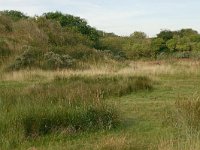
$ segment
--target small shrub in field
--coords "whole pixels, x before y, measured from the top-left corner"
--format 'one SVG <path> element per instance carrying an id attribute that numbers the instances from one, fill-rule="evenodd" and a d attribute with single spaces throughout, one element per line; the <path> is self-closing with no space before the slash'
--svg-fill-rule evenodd
<path id="1" fill-rule="evenodd" d="M 45 59 L 45 65 L 47 69 L 51 69 L 66 68 L 71 68 L 74 64 L 74 60 L 68 55 L 62 55 L 56 54 L 52 52 L 49 52 L 44 55 Z"/>

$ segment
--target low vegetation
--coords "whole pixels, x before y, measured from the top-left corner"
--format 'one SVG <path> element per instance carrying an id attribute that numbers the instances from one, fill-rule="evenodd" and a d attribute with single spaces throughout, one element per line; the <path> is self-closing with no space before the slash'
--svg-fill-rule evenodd
<path id="1" fill-rule="evenodd" d="M 39 136 L 43 136 L 51 133 L 58 134 L 65 132 L 66 135 L 75 134 L 85 131 L 96 131 L 97 129 L 108 130 L 115 128 L 120 125 L 120 117 L 116 109 L 110 106 L 105 102 L 105 98 L 113 96 L 122 96 L 140 90 L 152 90 L 152 83 L 148 78 L 142 77 L 109 77 L 105 76 L 87 77 L 74 76 L 66 78 L 57 76 L 53 81 L 37 84 L 23 85 L 16 87 L 11 86 L 7 88 L 2 87 L 0 90 L 1 106 L 1 120 L 0 124 L 1 128 L 1 145 L 5 148 L 17 148 L 26 138 L 36 138 Z M 16 137 L 12 138 L 13 133 Z M 17 129 L 17 134 L 14 133 Z"/>
<path id="2" fill-rule="evenodd" d="M 199 83 L 200 34 L 192 29 L 183 29 L 176 31 L 164 30 L 152 39 L 142 32 L 135 32 L 129 36 L 118 36 L 113 33 L 107 33 L 90 26 L 85 19 L 60 12 L 49 12 L 39 16 L 30 17 L 18 11 L 0 11 L 0 149 L 125 149 L 157 149 L 178 150 L 199 149 L 200 118 Z"/>
<path id="3" fill-rule="evenodd" d="M 28 68 L 52 69 L 71 68 L 73 60 L 76 60 L 76 65 L 73 65 L 73 68 L 80 68 L 84 65 L 79 64 L 94 64 L 117 61 L 145 59 L 152 60 L 156 60 L 174 58 L 176 59 L 189 58 L 199 59 L 200 37 L 199 33 L 197 31 L 190 29 L 182 29 L 178 31 L 163 30 L 154 38 L 149 38 L 144 32 L 135 32 L 129 36 L 123 36 L 125 37 L 118 36 L 112 33 L 107 33 L 98 30 L 90 26 L 84 19 L 67 14 L 63 14 L 60 12 L 51 12 L 35 17 L 30 17 L 25 15 L 21 12 L 15 11 L 0 11 L 0 48 L 1 66 L 7 70 L 18 70 Z M 45 59 L 48 54 L 51 54 L 51 58 Z"/>

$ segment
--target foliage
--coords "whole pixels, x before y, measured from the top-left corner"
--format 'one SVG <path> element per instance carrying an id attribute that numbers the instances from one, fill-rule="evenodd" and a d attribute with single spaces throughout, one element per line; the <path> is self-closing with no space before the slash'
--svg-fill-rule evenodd
<path id="1" fill-rule="evenodd" d="M 14 20 L 17 21 L 21 19 L 26 19 L 29 17 L 27 16 L 21 12 L 20 11 L 12 10 L 6 10 L 4 11 L 0 11 L 0 14 L 2 14 L 6 16 L 8 16 Z"/>
<path id="2" fill-rule="evenodd" d="M 13 29 L 13 24 L 11 19 L 3 15 L 0 15 L 0 33 L 8 33 L 12 31 Z"/>
<path id="3" fill-rule="evenodd" d="M 133 33 L 129 36 L 133 39 L 139 40 L 147 38 L 147 35 L 143 32 L 139 32 L 137 31 Z"/>
<path id="4" fill-rule="evenodd" d="M 21 12 L 15 11 L 2 11 L 0 17 L 0 49 L 1 55 L 6 55 L 1 61 L 2 63 L 6 59 L 10 61 L 18 55 L 21 54 L 11 66 L 17 69 L 37 67 L 38 68 L 48 68 L 47 66 L 53 69 L 60 68 L 70 68 L 64 60 L 66 60 L 61 56 L 68 55 L 81 64 L 83 62 L 92 63 L 100 62 L 100 60 L 105 61 L 104 57 L 115 61 L 130 59 L 134 60 L 139 59 L 158 59 L 158 57 L 166 55 L 177 58 L 191 58 L 195 52 L 200 51 L 200 36 L 198 32 L 192 29 L 182 29 L 178 31 L 163 30 L 155 38 L 150 38 L 143 32 L 136 31 L 129 36 L 118 36 L 113 33 L 107 33 L 103 31 L 99 31 L 89 25 L 85 19 L 67 14 L 64 14 L 60 12 L 50 12 L 46 13 L 41 16 L 37 16 L 32 18 L 25 15 Z M 24 52 L 24 45 L 42 50 L 40 58 L 29 59 L 27 55 L 28 52 Z M 56 54 L 51 57 L 52 62 L 44 58 L 44 54 L 48 52 L 52 52 Z"/>
<path id="5" fill-rule="evenodd" d="M 161 31 L 158 35 L 157 33 L 157 37 L 163 39 L 165 41 L 167 41 L 173 38 L 174 34 L 172 31 L 168 30 L 165 30 Z"/>
<path id="6" fill-rule="evenodd" d="M 71 15 L 65 14 L 60 13 L 62 12 L 48 12 L 50 13 L 46 13 L 42 16 L 44 16 L 48 19 L 50 19 L 54 20 L 59 21 L 62 27 L 69 27 L 80 32 L 81 34 L 86 35 L 93 41 L 98 41 L 99 36 L 98 31 L 94 28 L 93 28 L 87 24 L 86 20 L 82 19 L 79 17 L 75 17 Z"/>
<path id="7" fill-rule="evenodd" d="M 153 55 L 151 47 L 151 40 L 149 40 L 145 34 L 146 33 L 140 32 L 135 32 L 129 37 L 128 42 L 126 45 L 125 52 L 126 50 L 127 56 L 130 59 L 151 58 L 152 58 Z"/>
<path id="8" fill-rule="evenodd" d="M 73 59 L 68 55 L 62 55 L 56 54 L 52 52 L 48 52 L 44 55 L 45 63 L 44 67 L 48 69 L 52 69 L 65 68 L 71 68 L 74 64 L 74 59 Z"/>
<path id="9" fill-rule="evenodd" d="M 8 44 L 7 44 L 5 40 L 1 39 L 0 40 L 0 58 L 7 57 L 11 54 L 11 51 Z"/>
<path id="10" fill-rule="evenodd" d="M 23 49 L 25 49 L 23 53 L 15 59 L 14 63 L 13 63 L 7 68 L 10 70 L 17 70 L 21 69 L 30 68 L 38 65 L 36 64 L 39 59 L 40 59 L 42 52 L 42 51 L 36 48 L 32 47 L 26 47 Z"/>
<path id="11" fill-rule="evenodd" d="M 100 49 L 100 50 L 108 52 L 108 50 L 110 54 L 117 58 L 118 56 L 121 60 L 122 57 L 122 59 L 126 58 L 126 53 L 124 51 L 124 47 L 127 42 L 127 39 L 122 37 L 114 36 L 107 36 L 109 37 L 104 37 L 100 39 L 98 45 L 98 49 Z"/>

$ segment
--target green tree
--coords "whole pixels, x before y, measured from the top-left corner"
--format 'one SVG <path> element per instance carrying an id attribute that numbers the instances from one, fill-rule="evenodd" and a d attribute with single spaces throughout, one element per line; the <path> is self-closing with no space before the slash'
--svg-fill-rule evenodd
<path id="1" fill-rule="evenodd" d="M 190 43 L 190 38 L 188 37 L 183 37 L 178 39 L 178 44 L 177 42 L 176 49 L 179 51 L 183 51 L 181 52 L 186 51 L 191 51 L 192 50 L 191 41 Z"/>
<path id="2" fill-rule="evenodd" d="M 143 32 L 139 32 L 137 31 L 133 33 L 130 35 L 131 40 L 132 39 L 139 39 L 139 40 L 147 38 L 147 35 Z"/>
<path id="3" fill-rule="evenodd" d="M 166 43 L 167 48 L 172 52 L 176 51 L 177 39 L 173 38 L 173 39 L 168 40 Z"/>
<path id="4" fill-rule="evenodd" d="M 74 29 L 72 30 L 77 30 L 79 32 L 84 35 L 87 35 L 90 39 L 91 40 L 97 42 L 99 39 L 99 32 L 94 28 L 88 25 L 86 20 L 79 17 L 76 17 L 71 15 L 65 14 L 60 13 L 62 12 L 48 12 L 50 13 L 46 13 L 42 15 L 44 16 L 48 19 L 59 21 L 62 27 L 68 27 Z"/>
<path id="5" fill-rule="evenodd" d="M 157 35 L 158 38 L 161 38 L 165 41 L 167 41 L 173 38 L 174 34 L 172 31 L 168 30 L 164 30 L 162 31 L 158 34 Z"/>
<path id="6" fill-rule="evenodd" d="M 13 10 L 4 10 L 6 11 L 1 11 L 0 14 L 4 14 L 3 15 L 11 17 L 14 21 L 17 21 L 21 19 L 26 19 L 29 17 L 27 16 L 23 13 L 19 11 Z"/>
<path id="7" fill-rule="evenodd" d="M 188 37 L 195 35 L 198 35 L 198 32 L 192 29 L 183 29 L 177 32 L 177 34 L 181 37 L 187 36 Z"/>
<path id="8" fill-rule="evenodd" d="M 154 38 L 153 40 L 152 38 L 151 47 L 154 53 L 154 58 L 157 59 L 157 55 L 161 52 L 163 52 L 166 48 L 166 47 L 164 39 L 160 38 Z"/>

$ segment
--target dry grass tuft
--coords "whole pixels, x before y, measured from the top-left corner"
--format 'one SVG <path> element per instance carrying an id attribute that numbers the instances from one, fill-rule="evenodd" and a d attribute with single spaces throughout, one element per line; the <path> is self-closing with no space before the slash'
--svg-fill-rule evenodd
<path id="1" fill-rule="evenodd" d="M 118 75 L 129 76 L 148 76 L 154 78 L 158 77 L 160 75 L 176 75 L 180 74 L 181 75 L 190 76 L 191 74 L 196 75 L 200 73 L 199 69 L 200 63 L 200 61 L 195 61 L 191 60 L 183 61 L 180 60 L 175 62 L 157 61 L 153 61 L 145 62 L 141 61 L 133 62 L 129 62 L 128 65 L 120 66 L 119 65 L 119 64 L 106 65 L 102 66 L 92 66 L 91 65 L 89 69 L 81 70 L 58 70 L 54 71 L 34 70 L 25 70 L 6 73 L 5 72 L 0 75 L 0 80 L 7 81 L 20 81 L 33 80 L 37 79 L 41 77 L 44 80 L 52 80 L 57 76 L 63 76 L 67 77 L 72 76 L 90 76 L 103 75 L 114 76 Z"/>

